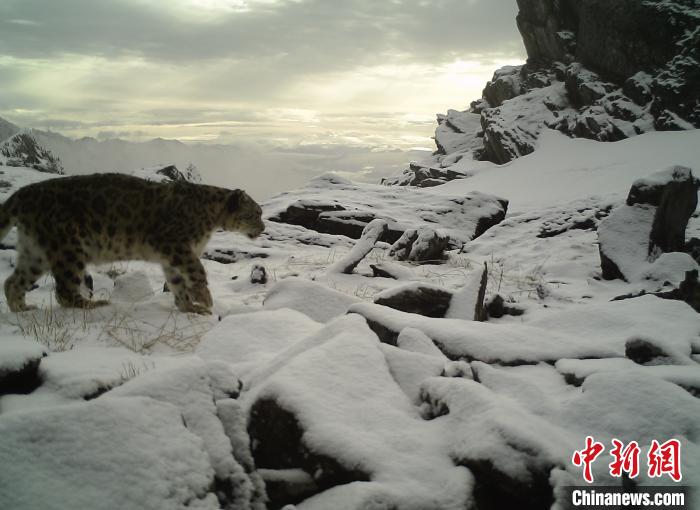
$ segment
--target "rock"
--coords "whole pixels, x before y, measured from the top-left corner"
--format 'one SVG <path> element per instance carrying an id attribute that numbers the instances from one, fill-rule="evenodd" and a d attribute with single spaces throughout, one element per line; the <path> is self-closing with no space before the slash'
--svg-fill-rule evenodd
<path id="1" fill-rule="evenodd" d="M 645 291 L 641 291 L 637 293 L 623 295 L 613 298 L 612 301 L 637 298 L 650 294 L 663 299 L 681 300 L 687 303 L 696 311 L 700 314 L 700 282 L 698 279 L 698 270 L 687 271 L 684 280 L 679 284 L 678 288 L 665 292 L 649 293 Z"/>
<path id="2" fill-rule="evenodd" d="M 629 359 L 640 365 L 653 364 L 670 364 L 668 360 L 670 359 L 669 355 L 655 344 L 646 340 L 639 338 L 628 340 L 625 347 L 625 356 Z"/>
<path id="3" fill-rule="evenodd" d="M 385 235 L 388 228 L 387 221 L 380 219 L 374 219 L 367 224 L 363 230 L 360 238 L 353 247 L 348 255 L 341 260 L 335 263 L 329 268 L 329 272 L 335 272 L 351 274 L 359 263 L 373 250 L 378 240 Z"/>
<path id="4" fill-rule="evenodd" d="M 646 178 L 635 181 L 629 193 L 626 204 L 616 209 L 606 218 L 600 222 L 598 229 L 601 264 L 604 279 L 622 278 L 631 281 L 638 279 L 650 280 L 650 272 L 658 274 L 678 274 L 684 265 L 683 274 L 692 266 L 692 261 L 669 256 L 659 257 L 664 253 L 677 252 L 685 250 L 685 231 L 688 222 L 697 205 L 698 182 L 689 168 L 675 166 L 653 174 Z"/>
<path id="5" fill-rule="evenodd" d="M 565 85 L 569 100 L 575 107 L 580 108 L 586 106 L 590 106 L 618 88 L 617 85 L 602 80 L 597 74 L 582 67 L 581 63 L 574 63 L 569 66 L 566 71 Z"/>
<path id="6" fill-rule="evenodd" d="M 483 509 L 495 509 L 516 508 L 526 510 L 539 510 L 551 507 L 554 500 L 552 489 L 549 482 L 550 471 L 555 466 L 547 466 L 541 467 L 533 465 L 527 466 L 528 480 L 520 480 L 507 474 L 488 460 L 463 459 L 458 464 L 467 467 L 474 476 L 476 480 L 473 493 L 476 508 Z"/>
<path id="7" fill-rule="evenodd" d="M 246 433 L 243 425 L 244 421 L 235 415 L 235 404 L 228 404 L 229 398 L 215 398 L 240 387 L 240 381 L 231 371 L 225 372 L 225 366 L 212 366 L 194 357 L 173 368 L 148 371 L 105 394 L 120 400 L 136 397 L 148 397 L 154 403 L 162 404 L 167 403 L 176 410 L 180 422 L 188 431 L 199 439 L 200 448 L 210 464 L 213 480 L 210 490 L 215 493 L 221 507 L 227 510 L 261 509 L 260 488 L 248 474 L 250 466 L 247 470 L 238 460 L 236 456 L 245 460 L 250 455 L 249 450 L 234 455 L 233 446 L 244 447 L 239 436 Z M 227 422 L 225 427 L 220 416 L 220 410 Z M 226 432 L 234 436 L 233 442 Z"/>
<path id="8" fill-rule="evenodd" d="M 442 288 L 424 283 L 418 282 L 412 282 L 379 293 L 374 299 L 374 303 L 392 308 L 409 313 L 413 313 L 436 318 L 444 317 L 449 308 L 453 297 L 453 293 Z"/>
<path id="9" fill-rule="evenodd" d="M 206 442 L 188 429 L 179 407 L 150 398 L 130 396 L 110 398 L 105 395 L 89 402 L 79 402 L 36 408 L 30 413 L 7 413 L 0 422 L 0 450 L 3 462 L 3 474 L 0 478 L 0 507 L 18 509 L 51 508 L 97 508 L 112 509 L 147 505 L 152 510 L 165 510 L 188 507 L 201 509 L 232 508 L 218 497 L 212 460 L 203 447 Z M 247 510 L 252 507 L 239 505 L 236 510 Z"/>
<path id="10" fill-rule="evenodd" d="M 498 107 L 505 101 L 513 98 L 525 92 L 525 89 L 522 83 L 521 76 L 521 72 L 524 66 L 505 66 L 495 72 L 492 79 L 486 85 L 482 94 L 483 98 L 490 107 Z"/>
<path id="11" fill-rule="evenodd" d="M 20 394 L 30 393 L 41 385 L 42 381 L 39 372 L 39 366 L 42 359 L 46 354 L 42 346 L 35 342 L 19 338 L 5 338 L 0 345 L 0 395 L 15 393 Z"/>
<path id="12" fill-rule="evenodd" d="M 497 293 L 493 298 L 489 300 L 485 307 L 487 318 L 500 318 L 506 315 L 519 316 L 523 315 L 525 312 L 523 309 L 506 305 L 504 298 Z"/>
<path id="13" fill-rule="evenodd" d="M 578 23 L 575 2 L 568 0 L 517 0 L 519 10 L 516 20 L 529 58 L 534 60 L 553 61 L 568 61 L 576 48 L 576 40 L 573 34 L 577 28 Z"/>
<path id="14" fill-rule="evenodd" d="M 383 262 L 376 264 L 370 264 L 370 268 L 372 269 L 374 277 L 380 277 L 389 278 L 397 280 L 409 280 L 414 277 L 411 270 L 400 264 L 391 262 Z"/>
<path id="15" fill-rule="evenodd" d="M 601 219 L 605 217 L 610 213 L 613 206 L 606 204 L 600 205 L 592 205 L 578 208 L 574 211 L 565 211 L 561 212 L 555 216 L 544 221 L 539 233 L 537 235 L 538 238 L 548 238 L 557 236 L 573 230 L 592 230 L 596 229 Z"/>
<path id="16" fill-rule="evenodd" d="M 698 278 L 698 270 L 687 271 L 685 278 L 676 289 L 667 292 L 657 293 L 655 295 L 664 299 L 672 299 L 684 301 L 690 305 L 696 312 L 700 313 L 700 281 Z"/>
<path id="17" fill-rule="evenodd" d="M 485 262 L 482 271 L 475 271 L 470 276 L 463 287 L 453 295 L 448 308 L 445 314 L 446 318 L 480 321 L 486 320 L 486 316 L 484 306 L 484 300 L 488 276 L 488 268 Z"/>
<path id="18" fill-rule="evenodd" d="M 579 137 L 602 141 L 616 141 L 654 130 L 694 129 L 700 126 L 700 33 L 697 29 L 700 14 L 693 0 L 667 1 L 657 0 L 518 0 L 519 13 L 516 20 L 529 58 L 524 66 L 507 66 L 496 71 L 483 90 L 482 98 L 471 103 L 471 113 L 481 115 L 481 130 L 475 129 L 471 143 L 465 144 L 466 131 L 449 129 L 446 116 L 439 116 L 436 134 L 437 153 L 417 165 L 424 169 L 441 168 L 440 176 L 430 172 L 407 170 L 401 176 L 385 179 L 386 184 L 407 184 L 414 181 L 427 185 L 438 185 L 455 162 L 448 160 L 451 150 L 463 157 L 504 164 L 515 158 L 529 154 L 537 148 L 540 133 L 546 128 L 555 129 L 571 137 Z"/>
<path id="19" fill-rule="evenodd" d="M 269 254 L 264 252 L 255 252 L 240 250 L 221 248 L 213 248 L 202 253 L 202 259 L 210 260 L 224 264 L 231 264 L 241 260 L 260 258 L 264 259 L 269 257 Z"/>
<path id="20" fill-rule="evenodd" d="M 266 508 L 273 509 L 286 509 L 288 505 L 294 508 L 293 505 L 302 501 L 320 492 L 321 489 L 311 475 L 302 469 L 262 469 L 258 471 L 261 475 L 264 482 L 265 488 L 268 498 L 268 503 Z"/>
<path id="21" fill-rule="evenodd" d="M 35 137 L 31 133 L 22 131 L 9 138 L 0 145 L 0 155 L 6 157 L 6 166 L 29 167 L 41 172 L 63 175 L 64 171 L 62 164 L 59 158 L 53 155 L 50 151 L 39 145 Z"/>
<path id="22" fill-rule="evenodd" d="M 468 111 L 462 112 L 450 109 L 445 116 L 441 114 L 437 115 L 438 126 L 435 131 L 435 140 L 438 152 L 445 155 L 460 151 L 468 150 L 471 146 L 480 123 L 479 115 L 473 113 Z"/>
<path id="23" fill-rule="evenodd" d="M 639 71 L 664 65 L 678 53 L 678 43 L 686 30 L 691 31 L 697 26 L 697 8 L 658 1 L 641 2 L 637 0 L 588 0 L 579 4 L 576 57 L 587 66 L 599 69 L 606 74 L 623 80 Z"/>
<path id="24" fill-rule="evenodd" d="M 132 175 L 148 180 L 160 182 L 175 182 L 186 181 L 196 183 L 201 183 L 202 181 L 200 173 L 194 165 L 190 164 L 184 172 L 179 170 L 176 165 L 159 166 L 143 168 L 132 172 Z"/>
<path id="25" fill-rule="evenodd" d="M 659 250 L 663 252 L 682 251 L 685 247 L 685 233 L 688 221 L 698 205 L 697 191 L 700 186 L 700 181 L 694 178 L 692 172 L 689 168 L 676 166 L 654 175 L 641 186 L 645 188 L 657 188 L 663 182 L 659 195 L 659 200 L 650 235 L 649 251 Z M 636 186 L 640 187 L 640 182 L 638 181 Z"/>
<path id="26" fill-rule="evenodd" d="M 366 225 L 376 218 L 387 221 L 388 228 L 378 241 L 395 243 L 407 229 L 434 229 L 435 225 L 440 225 L 439 236 L 449 238 L 449 248 L 458 248 L 504 218 L 506 213 L 508 200 L 477 192 L 471 192 L 464 196 L 452 196 L 426 189 L 418 190 L 402 186 L 388 186 L 352 183 L 330 173 L 314 179 L 302 189 L 276 196 L 263 207 L 268 213 L 267 219 L 273 222 L 302 226 L 306 229 L 320 233 L 359 239 Z M 303 234 L 296 229 L 294 239 L 299 238 Z"/>
<path id="27" fill-rule="evenodd" d="M 369 481 L 369 475 L 360 471 L 346 468 L 330 457 L 311 450 L 304 444 L 303 437 L 304 432 L 296 416 L 272 399 L 258 399 L 250 409 L 248 430 L 253 448 L 252 452 L 257 468 L 267 470 L 297 470 L 298 475 L 313 479 L 313 485 L 306 483 L 307 488 L 315 487 L 317 492 L 321 492 L 331 487 L 356 481 Z M 280 509 L 283 505 L 299 503 L 301 499 L 310 495 L 309 490 L 294 494 L 288 491 L 284 493 L 276 493 Z"/>
<path id="28" fill-rule="evenodd" d="M 450 239 L 429 228 L 424 228 L 419 230 L 413 229 L 406 230 L 403 234 L 392 246 L 389 253 L 393 256 L 400 260 L 425 263 L 438 261 L 444 259 L 444 252 L 449 245 Z"/>
<path id="29" fill-rule="evenodd" d="M 461 179 L 469 177 L 467 173 L 457 170 L 432 165 L 426 166 L 416 162 L 411 162 L 408 169 L 405 169 L 401 175 L 391 178 L 383 178 L 381 182 L 383 185 L 392 186 L 434 187 L 456 179 Z M 463 153 L 455 156 L 457 162 L 463 157 Z"/>
<path id="30" fill-rule="evenodd" d="M 268 277 L 266 269 L 263 265 L 256 264 L 251 268 L 250 278 L 250 282 L 254 284 L 266 284 L 268 281 Z"/>

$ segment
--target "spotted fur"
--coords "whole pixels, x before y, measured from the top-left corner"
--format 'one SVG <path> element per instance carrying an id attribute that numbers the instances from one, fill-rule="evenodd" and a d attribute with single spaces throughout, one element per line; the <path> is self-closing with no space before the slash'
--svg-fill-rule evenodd
<path id="1" fill-rule="evenodd" d="M 241 231 L 253 239 L 264 230 L 260 206 L 242 190 L 233 190 L 185 182 L 159 183 L 119 174 L 95 174 L 53 179 L 29 185 L 18 190 L 0 208 L 0 240 L 13 225 L 18 227 L 17 263 L 14 273 L 5 281 L 4 288 L 9 308 L 16 312 L 32 308 L 25 303 L 25 294 L 44 273 L 50 271 L 55 279 L 57 301 L 61 306 L 88 308 L 103 305 L 106 301 L 92 301 L 80 296 L 80 284 L 84 280 L 86 264 L 111 262 L 136 259 L 157 262 L 162 265 L 169 287 L 173 292 L 178 309 L 185 312 L 210 313 L 212 301 L 200 256 L 213 231 L 218 228 L 230 231 Z"/>

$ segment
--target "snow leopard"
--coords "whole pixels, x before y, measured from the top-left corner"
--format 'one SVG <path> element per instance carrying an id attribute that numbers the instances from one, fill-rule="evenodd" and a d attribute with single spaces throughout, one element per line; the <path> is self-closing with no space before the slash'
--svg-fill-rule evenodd
<path id="1" fill-rule="evenodd" d="M 205 272 L 200 257 L 212 233 L 217 229 L 242 232 L 252 238 L 259 236 L 265 228 L 261 208 L 244 190 L 234 190 L 184 181 L 160 183 L 122 174 L 92 174 L 51 179 L 28 185 L 17 190 L 0 208 L 0 239 L 4 238 L 13 226 L 18 226 L 17 260 L 13 274 L 3 284 L 10 311 L 18 312 L 36 308 L 25 303 L 25 296 L 42 274 L 50 271 L 54 279 L 57 302 L 64 307 L 91 308 L 107 304 L 105 300 L 92 300 L 81 296 L 80 289 L 88 262 L 96 264 L 130 260 L 142 260 L 160 263 L 178 309 L 183 312 L 209 314 L 213 304 Z"/>

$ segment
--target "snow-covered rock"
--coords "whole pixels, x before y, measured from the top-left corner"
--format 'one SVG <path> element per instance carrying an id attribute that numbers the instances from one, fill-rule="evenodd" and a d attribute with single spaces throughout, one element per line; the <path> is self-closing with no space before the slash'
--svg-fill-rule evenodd
<path id="1" fill-rule="evenodd" d="M 40 383 L 38 370 L 41 361 L 45 354 L 45 348 L 34 341 L 19 337 L 13 338 L 3 338 L 0 344 L 0 395 L 11 393 L 28 393 L 34 390 Z"/>
<path id="2" fill-rule="evenodd" d="M 366 184 L 356 184 L 333 174 L 326 174 L 312 180 L 306 187 L 296 191 L 282 194 L 268 201 L 264 206 L 267 229 L 274 238 L 282 234 L 274 223 L 298 225 L 321 234 L 342 235 L 358 239 L 367 224 L 376 218 L 388 221 L 388 229 L 380 241 L 395 242 L 408 229 L 428 228 L 449 239 L 450 246 L 457 247 L 479 235 L 502 220 L 505 215 L 508 202 L 504 199 L 476 192 L 461 196 L 448 196 L 434 193 L 430 190 L 415 190 Z"/>
<path id="3" fill-rule="evenodd" d="M 335 508 L 358 509 L 379 507 L 459 509 L 465 506 L 468 496 L 463 489 L 469 486 L 469 474 L 464 468 L 456 467 L 445 452 L 437 426 L 421 419 L 409 399 L 394 379 L 377 339 L 359 316 L 351 315 L 336 320 L 316 335 L 313 344 L 254 386 L 245 399 L 250 410 L 249 429 L 252 435 L 254 456 L 259 467 L 273 470 L 301 469 L 311 475 L 322 492 L 298 505 L 300 509 Z"/>
<path id="4" fill-rule="evenodd" d="M 334 318 L 345 314 L 351 305 L 360 301 L 358 298 L 300 278 L 291 277 L 281 281 L 271 288 L 264 300 L 264 309 L 275 310 L 286 308 L 300 312 L 318 322 L 325 323 Z"/>
<path id="5" fill-rule="evenodd" d="M 659 286 L 667 282 L 677 284 L 683 280 L 686 272 L 697 269 L 697 264 L 688 253 L 667 253 L 680 252 L 686 248 L 686 227 L 697 206 L 698 201 L 697 192 L 699 184 L 689 168 L 676 166 L 655 173 L 647 178 L 635 180 L 629 193 L 626 204 L 621 206 L 600 222 L 598 229 L 602 276 L 607 279 L 620 278 L 633 282 L 646 281 Z"/>
<path id="6" fill-rule="evenodd" d="M 569 136 L 605 141 L 616 141 L 654 130 L 684 130 L 700 127 L 700 102 L 697 70 L 700 65 L 700 9 L 693 1 L 633 0 L 590 1 L 583 4 L 575 0 L 519 0 L 517 22 L 528 56 L 527 64 L 519 66 L 507 66 L 496 71 L 485 87 L 480 100 L 472 102 L 471 111 L 439 115 L 435 136 L 437 151 L 428 159 L 414 163 L 400 175 L 382 180 L 385 185 L 436 186 L 455 179 L 468 178 L 472 173 L 464 161 L 485 160 L 501 164 L 531 153 L 538 147 L 541 134 L 546 128 L 556 129 Z M 449 118 L 466 119 L 480 114 L 480 126 L 464 131 L 465 123 L 455 129 L 456 122 L 448 122 Z"/>
<path id="7" fill-rule="evenodd" d="M 15 167 L 29 167 L 44 173 L 63 175 L 64 171 L 61 161 L 48 150 L 41 146 L 30 131 L 20 131 L 9 138 L 0 144 L 0 156 L 3 157 L 5 165 Z"/>
<path id="8" fill-rule="evenodd" d="M 187 181 L 195 183 L 202 183 L 201 175 L 198 170 L 193 164 L 189 164 L 184 171 L 179 170 L 175 165 L 160 166 L 143 168 L 133 171 L 132 175 L 145 179 L 160 182 L 168 182 Z"/>
<path id="9" fill-rule="evenodd" d="M 18 510 L 33 510 L 37 508 L 81 508 L 104 509 L 141 508 L 169 510 L 190 508 L 214 510 L 222 508 L 214 492 L 215 471 L 205 450 L 203 439 L 189 431 L 183 422 L 181 409 L 175 405 L 144 397 L 115 397 L 31 411 L 4 414 L 0 419 L 0 463 L 3 467 L 0 479 L 0 507 Z"/>

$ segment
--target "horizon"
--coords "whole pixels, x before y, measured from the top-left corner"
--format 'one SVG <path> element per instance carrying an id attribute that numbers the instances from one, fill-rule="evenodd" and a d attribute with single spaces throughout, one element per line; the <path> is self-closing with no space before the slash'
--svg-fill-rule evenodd
<path id="1" fill-rule="evenodd" d="M 12 0 L 0 6 L 1 82 L 0 116 L 22 127 L 54 132 L 70 138 L 118 139 L 139 142 L 160 138 L 191 144 L 252 144 L 277 147 L 340 146 L 379 151 L 431 149 L 436 113 L 468 108 L 498 67 L 523 62 L 526 54 L 515 24 L 516 2 L 493 4 L 485 0 L 426 2 L 419 0 L 396 0 L 379 4 L 358 0 L 347 2 L 272 0 L 177 0 L 166 5 L 150 0 L 121 0 L 97 5 L 86 0 L 70 0 L 59 5 L 45 0 Z"/>

